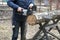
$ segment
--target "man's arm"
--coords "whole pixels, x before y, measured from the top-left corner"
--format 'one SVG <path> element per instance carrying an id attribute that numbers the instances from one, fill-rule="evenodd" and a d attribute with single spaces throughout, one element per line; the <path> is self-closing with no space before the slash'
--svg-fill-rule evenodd
<path id="1" fill-rule="evenodd" d="M 29 8 L 30 7 L 31 9 L 34 5 L 34 0 L 30 0 Z"/>
<path id="2" fill-rule="evenodd" d="M 14 0 L 8 0 L 7 3 L 8 6 L 18 11 L 19 12 L 21 12 L 23 8 L 20 7 L 14 3 Z"/>
<path id="3" fill-rule="evenodd" d="M 30 0 L 30 3 L 33 4 L 34 4 L 34 0 Z"/>
<path id="4" fill-rule="evenodd" d="M 7 3 L 8 6 L 12 8 L 17 10 L 19 6 L 14 3 L 14 0 L 8 0 Z"/>

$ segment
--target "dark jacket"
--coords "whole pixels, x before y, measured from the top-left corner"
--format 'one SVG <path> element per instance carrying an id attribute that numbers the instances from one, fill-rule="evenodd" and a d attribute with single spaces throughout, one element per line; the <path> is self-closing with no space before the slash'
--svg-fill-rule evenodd
<path id="1" fill-rule="evenodd" d="M 18 9 L 16 8 L 21 7 L 27 9 L 29 5 L 29 4 L 33 3 L 34 5 L 34 1 L 32 0 L 8 0 L 7 2 L 8 6 L 9 6 L 14 9 Z"/>
<path id="2" fill-rule="evenodd" d="M 17 8 L 20 7 L 25 8 L 23 9 L 28 9 L 28 7 L 32 2 L 34 5 L 34 1 L 32 0 L 8 0 L 7 3 L 7 5 L 13 9 L 13 19 L 12 17 L 13 21 L 13 24 L 16 20 L 17 21 L 19 22 L 22 18 L 24 21 L 25 16 L 21 15 L 19 15 L 18 11 L 17 13 Z"/>

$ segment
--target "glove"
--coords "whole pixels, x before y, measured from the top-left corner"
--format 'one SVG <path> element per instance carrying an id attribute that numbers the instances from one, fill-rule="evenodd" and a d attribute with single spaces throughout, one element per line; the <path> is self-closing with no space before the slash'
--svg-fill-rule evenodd
<path id="1" fill-rule="evenodd" d="M 34 5 L 31 3 L 29 6 L 29 7 L 31 10 Z"/>

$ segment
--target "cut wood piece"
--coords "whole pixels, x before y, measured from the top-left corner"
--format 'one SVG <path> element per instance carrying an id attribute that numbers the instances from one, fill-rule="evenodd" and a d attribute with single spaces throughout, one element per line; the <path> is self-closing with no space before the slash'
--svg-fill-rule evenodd
<path id="1" fill-rule="evenodd" d="M 37 20 L 35 16 L 36 15 L 29 15 L 27 18 L 27 23 L 30 25 L 35 25 Z"/>

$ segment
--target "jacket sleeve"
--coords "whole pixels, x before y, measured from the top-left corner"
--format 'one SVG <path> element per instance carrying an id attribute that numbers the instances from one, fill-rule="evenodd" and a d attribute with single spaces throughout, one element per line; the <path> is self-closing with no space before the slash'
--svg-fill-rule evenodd
<path id="1" fill-rule="evenodd" d="M 34 4 L 34 0 L 30 0 L 30 3 Z"/>
<path id="2" fill-rule="evenodd" d="M 17 10 L 19 6 L 14 3 L 14 0 L 8 0 L 7 3 L 8 6 L 12 8 Z"/>

